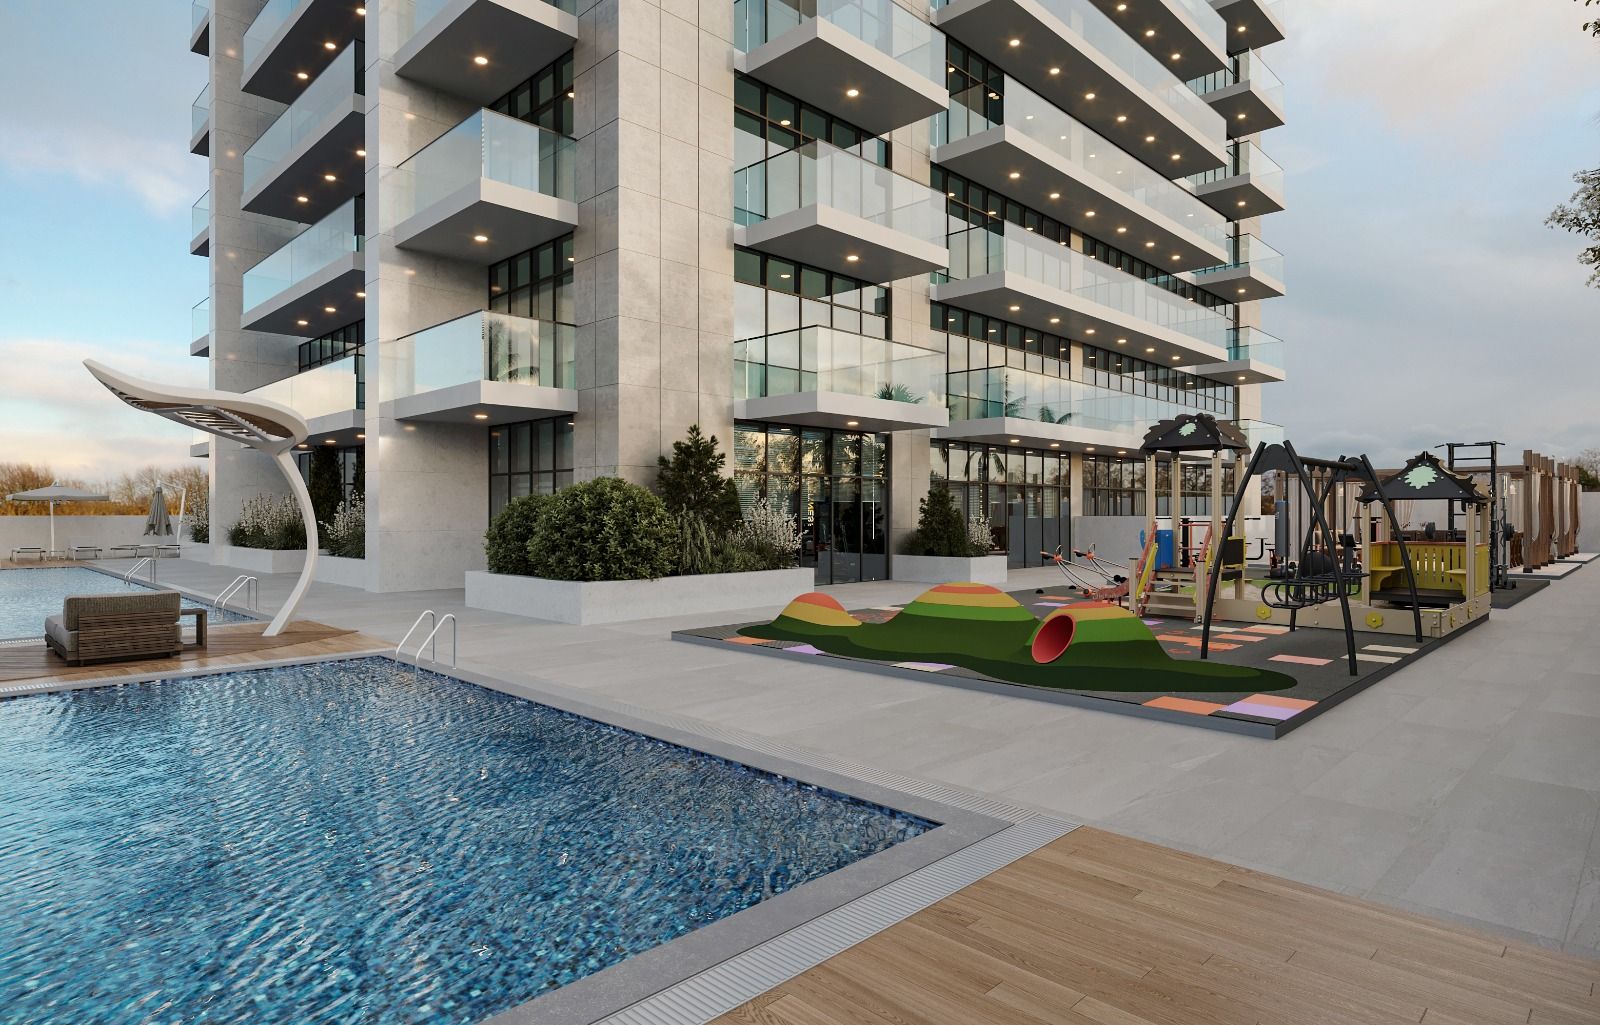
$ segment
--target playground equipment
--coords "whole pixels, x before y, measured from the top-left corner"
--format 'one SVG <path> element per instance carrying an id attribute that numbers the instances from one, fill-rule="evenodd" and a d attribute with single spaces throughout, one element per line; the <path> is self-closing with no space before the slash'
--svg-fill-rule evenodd
<path id="1" fill-rule="evenodd" d="M 1511 568 L 1520 565 L 1525 573 L 1530 573 L 1561 558 L 1576 554 L 1579 525 L 1579 495 L 1580 489 L 1577 468 L 1525 449 L 1521 468 L 1511 468 L 1510 507 L 1520 507 L 1522 520 L 1520 537 L 1513 535 L 1508 561 Z"/>
<path id="2" fill-rule="evenodd" d="M 1090 600 L 1113 602 L 1120 602 L 1128 596 L 1130 587 L 1127 577 L 1105 568 L 1092 546 L 1088 551 L 1073 550 L 1071 556 L 1063 555 L 1061 545 L 1053 551 L 1041 551 L 1041 556 L 1053 562 L 1070 583 L 1071 588 Z M 1081 565 L 1074 561 L 1073 557 L 1084 559 L 1086 564 Z"/>
<path id="3" fill-rule="evenodd" d="M 1475 478 L 1486 475 L 1489 518 L 1489 585 L 1491 589 L 1515 588 L 1516 584 L 1509 576 L 1513 528 L 1508 519 L 1507 491 L 1510 477 L 1502 473 L 1499 452 L 1504 443 L 1495 441 L 1473 443 L 1450 442 L 1437 447 L 1445 449 L 1447 454 L 1446 467 L 1452 474 L 1469 474 Z M 1447 528 L 1452 539 L 1456 534 L 1457 502 L 1447 504 Z M 1464 514 L 1468 511 L 1463 506 L 1460 511 Z"/>

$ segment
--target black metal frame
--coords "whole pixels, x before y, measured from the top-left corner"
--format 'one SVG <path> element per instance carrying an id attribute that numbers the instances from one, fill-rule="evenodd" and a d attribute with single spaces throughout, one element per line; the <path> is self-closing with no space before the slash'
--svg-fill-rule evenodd
<path id="1" fill-rule="evenodd" d="M 1484 441 L 1475 443 L 1449 442 L 1437 447 L 1445 448 L 1447 452 L 1447 467 L 1453 473 L 1473 473 L 1483 471 L 1486 459 L 1490 480 L 1489 495 L 1491 536 L 1489 540 L 1491 556 L 1490 589 L 1513 589 L 1517 586 L 1509 574 L 1509 548 L 1511 539 L 1506 529 L 1506 511 L 1500 499 L 1498 448 L 1506 443 L 1496 441 Z M 1451 502 L 1447 504 L 1447 526 L 1453 538 L 1455 532 L 1457 511 L 1455 503 Z M 1487 457 L 1477 451 L 1487 449 Z"/>
<path id="2" fill-rule="evenodd" d="M 1306 558 L 1319 527 L 1329 542 L 1337 540 L 1325 517 L 1325 503 L 1333 488 L 1357 478 L 1370 486 L 1370 496 L 1362 495 L 1361 502 L 1379 501 L 1382 505 L 1400 549 L 1411 595 L 1416 641 L 1423 641 L 1421 618 L 1415 575 L 1408 549 L 1392 507 L 1379 484 L 1376 473 L 1367 457 L 1326 460 L 1300 457 L 1288 440 L 1280 444 L 1260 444 L 1238 480 L 1238 489 L 1224 523 L 1223 537 L 1230 537 L 1251 480 L 1264 471 L 1278 470 L 1294 474 L 1311 504 L 1314 521 L 1299 554 L 1294 580 L 1304 581 L 1302 594 L 1318 583 L 1306 579 Z M 1349 600 L 1351 584 L 1359 585 L 1363 573 L 1350 574 L 1336 557 L 1328 583 L 1337 595 L 1343 616 L 1350 676 L 1359 675 Z M 1202 624 L 1201 659 L 1208 659 L 1215 598 L 1220 582 L 1222 559 L 1212 561 Z M 1320 494 L 1306 467 L 1329 471 L 1326 485 Z M 1290 606 L 1290 631 L 1297 629 L 1297 607 Z M 1324 589 L 1318 588 L 1318 604 L 1328 600 Z"/>

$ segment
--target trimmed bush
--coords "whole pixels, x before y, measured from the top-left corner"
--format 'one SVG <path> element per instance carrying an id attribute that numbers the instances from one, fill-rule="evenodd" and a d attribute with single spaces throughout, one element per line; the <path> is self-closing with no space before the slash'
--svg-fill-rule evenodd
<path id="1" fill-rule="evenodd" d="M 320 524 L 325 524 L 336 514 L 343 496 L 343 488 L 338 454 L 333 448 L 319 446 L 311 452 L 307 484 L 315 519 Z"/>
<path id="2" fill-rule="evenodd" d="M 512 499 L 495 518 L 485 535 L 485 551 L 488 570 L 493 573 L 517 575 L 534 575 L 529 558 L 529 545 L 543 505 L 549 500 L 549 496 L 531 495 Z"/>
<path id="3" fill-rule="evenodd" d="M 668 511 L 676 516 L 691 514 L 701 516 L 707 530 L 714 538 L 737 526 L 741 518 L 741 506 L 732 480 L 722 475 L 727 456 L 718 450 L 717 436 L 705 436 L 696 423 L 690 427 L 685 440 L 674 442 L 672 457 L 659 456 L 656 489 Z"/>
<path id="4" fill-rule="evenodd" d="M 598 478 L 570 486 L 549 497 L 539 510 L 527 551 L 530 574 L 549 579 L 583 581 L 653 579 L 672 574 L 679 564 L 681 542 L 677 525 L 661 499 L 642 487 L 614 478 Z"/>
<path id="5" fill-rule="evenodd" d="M 969 533 L 968 523 L 956 506 L 947 488 L 935 484 L 920 504 L 918 525 L 902 547 L 906 555 L 967 558 L 987 554 L 988 546 L 978 549 Z"/>

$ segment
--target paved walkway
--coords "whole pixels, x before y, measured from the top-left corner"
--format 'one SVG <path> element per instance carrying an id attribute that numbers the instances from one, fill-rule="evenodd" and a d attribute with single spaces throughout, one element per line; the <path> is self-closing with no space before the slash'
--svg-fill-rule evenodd
<path id="1" fill-rule="evenodd" d="M 379 595 L 319 583 L 302 605 L 301 616 L 396 641 L 425 606 L 459 615 L 462 662 L 502 675 L 582 690 L 787 740 L 809 748 L 991 794 L 1139 838 L 1359 897 L 1461 921 L 1586 956 L 1600 957 L 1600 682 L 1599 563 L 1565 579 L 1280 740 L 1269 741 L 1002 696 L 671 642 L 670 630 L 728 621 L 722 614 L 583 628 L 464 609 L 461 590 Z M 214 594 L 235 572 L 181 560 L 161 564 L 162 581 Z M 848 608 L 909 600 L 922 585 L 877 583 L 830 588 Z M 262 607 L 277 608 L 294 580 L 284 575 L 262 577 Z M 1054 585 L 1053 569 L 1013 573 L 1009 588 Z M 752 609 L 738 617 L 753 619 L 779 611 Z"/>

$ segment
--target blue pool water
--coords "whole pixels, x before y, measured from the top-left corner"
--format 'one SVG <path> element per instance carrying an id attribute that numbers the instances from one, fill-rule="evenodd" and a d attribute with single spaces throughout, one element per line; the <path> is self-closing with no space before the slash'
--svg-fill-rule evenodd
<path id="1" fill-rule="evenodd" d="M 365 659 L 0 700 L 0 1021 L 7 1025 L 161 1023 L 472 1023 L 934 828 L 928 822 L 455 680 Z"/>
<path id="2" fill-rule="evenodd" d="M 0 571 L 0 639 L 43 636 L 44 617 L 61 612 L 64 597 L 73 595 L 102 594 L 148 589 L 143 585 L 124 582 L 118 577 L 79 567 L 59 567 Z M 246 621 L 248 617 L 224 610 L 221 614 L 212 609 L 207 622 L 214 624 Z M 182 603 L 185 607 L 206 606 L 185 596 Z"/>

